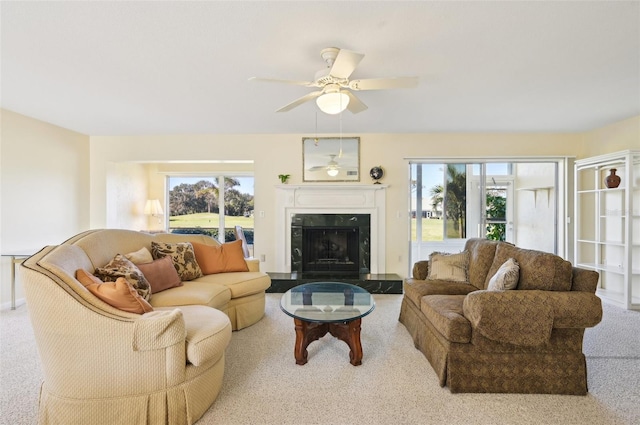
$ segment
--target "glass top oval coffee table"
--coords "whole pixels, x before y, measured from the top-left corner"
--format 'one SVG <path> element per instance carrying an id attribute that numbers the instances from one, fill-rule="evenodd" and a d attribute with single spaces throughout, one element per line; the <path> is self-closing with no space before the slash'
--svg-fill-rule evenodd
<path id="1" fill-rule="evenodd" d="M 281 300 L 281 309 L 288 315 L 294 318 L 296 337 L 294 352 L 296 364 L 303 365 L 307 363 L 307 348 L 310 343 L 317 340 L 328 333 L 337 338 L 347 343 L 350 349 L 350 361 L 353 366 L 361 365 L 363 355 L 360 336 L 361 324 L 361 319 L 375 309 L 375 303 L 371 294 L 363 288 L 349 284 L 337 282 L 314 282 L 297 286 L 284 293 Z"/>

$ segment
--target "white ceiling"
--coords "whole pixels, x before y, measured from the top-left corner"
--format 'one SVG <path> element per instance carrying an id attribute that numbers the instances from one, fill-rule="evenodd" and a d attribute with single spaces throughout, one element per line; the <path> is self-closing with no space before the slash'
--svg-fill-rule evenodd
<path id="1" fill-rule="evenodd" d="M 4 108 L 89 135 L 252 133 L 314 133 L 317 125 L 319 133 L 337 133 L 340 118 L 319 113 L 313 101 L 288 112 L 275 114 L 275 110 L 312 90 L 307 87 L 247 81 L 252 76 L 310 81 L 324 65 L 319 50 L 335 46 L 366 54 L 351 78 L 418 76 L 421 84 L 415 89 L 357 92 L 370 109 L 358 114 L 343 113 L 342 124 L 344 133 L 385 133 L 539 131 L 577 131 L 588 130 L 640 114 L 640 2 L 589 1 L 405 2 L 394 1 L 308 2 L 244 1 L 228 2 L 17 2 L 1 1 L 1 49 L 0 100 Z"/>

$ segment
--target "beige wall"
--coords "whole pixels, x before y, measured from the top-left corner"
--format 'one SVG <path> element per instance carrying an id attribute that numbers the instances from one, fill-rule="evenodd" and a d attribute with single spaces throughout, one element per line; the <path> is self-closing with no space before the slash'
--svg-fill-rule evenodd
<path id="1" fill-rule="evenodd" d="M 310 134 L 256 135 L 190 135 L 115 137 L 87 136 L 2 109 L 0 191 L 0 246 L 2 252 L 18 249 L 27 249 L 61 241 L 87 228 L 120 227 L 135 229 L 152 228 L 155 224 L 139 214 L 147 198 L 163 198 L 166 172 L 194 170 L 219 171 L 220 165 L 205 164 L 215 160 L 252 160 L 255 164 L 244 166 L 255 175 L 255 210 L 265 212 L 265 218 L 256 217 L 256 257 L 265 254 L 267 261 L 261 265 L 264 271 L 272 270 L 272 260 L 278 247 L 274 245 L 274 186 L 279 184 L 277 174 L 291 174 L 290 184 L 302 184 L 302 137 Z M 374 134 L 360 133 L 351 135 L 361 137 L 361 184 L 369 184 L 368 171 L 372 166 L 383 165 L 386 173 L 382 183 L 388 184 L 387 198 L 386 271 L 404 276 L 409 268 L 407 257 L 408 243 L 407 209 L 408 158 L 459 157 L 567 156 L 582 158 L 608 152 L 640 147 L 640 115 L 587 133 L 561 134 L 528 133 L 524 134 Z M 4 258 L 0 273 L 0 303 L 7 306 L 9 266 Z"/>
<path id="2" fill-rule="evenodd" d="M 582 158 L 590 157 L 629 149 L 640 149 L 640 115 L 594 130 L 584 134 L 584 154 Z"/>
<path id="3" fill-rule="evenodd" d="M 0 110 L 1 115 L 0 150 L 0 250 L 4 253 L 42 248 L 46 245 L 60 243 L 72 235 L 88 228 L 89 224 L 88 192 L 89 188 L 89 137 L 6 110 Z M 0 271 L 0 306 L 6 307 L 10 300 L 10 261 L 3 256 Z M 23 298 L 19 284 L 17 298 Z"/>
<path id="4" fill-rule="evenodd" d="M 113 218 L 108 216 L 109 209 L 108 200 L 115 196 L 107 188 L 112 187 L 107 178 L 110 168 L 120 162 L 148 162 L 150 171 L 147 177 L 150 187 L 156 188 L 159 199 L 163 195 L 158 188 L 163 188 L 166 172 L 185 170 L 190 167 L 216 170 L 221 165 L 197 163 L 205 161 L 228 160 L 252 160 L 255 179 L 255 211 L 265 211 L 264 219 L 256 213 L 254 255 L 259 258 L 263 254 L 267 259 L 261 266 L 264 271 L 275 271 L 275 254 L 279 247 L 275 246 L 275 186 L 280 184 L 277 174 L 291 174 L 290 184 L 302 184 L 302 137 L 308 134 L 264 135 L 247 134 L 243 135 L 191 135 L 169 136 L 91 137 L 91 227 L 113 227 Z M 405 276 L 409 268 L 408 259 L 408 158 L 457 157 L 480 157 L 575 156 L 583 146 L 582 134 L 352 134 L 361 137 L 361 184 L 369 185 L 368 170 L 375 165 L 382 165 L 386 172 L 382 182 L 388 185 L 387 195 L 386 272 Z M 118 222 L 118 226 L 137 229 L 137 225 L 133 220 L 128 223 Z M 155 179 L 153 167 L 157 167 Z"/>

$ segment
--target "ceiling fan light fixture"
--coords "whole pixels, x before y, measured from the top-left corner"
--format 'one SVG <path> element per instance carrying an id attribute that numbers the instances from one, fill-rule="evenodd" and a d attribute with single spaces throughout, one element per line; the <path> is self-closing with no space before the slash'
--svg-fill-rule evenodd
<path id="1" fill-rule="evenodd" d="M 332 177 L 336 177 L 339 173 L 339 170 L 336 168 L 328 168 L 327 170 L 327 174 Z"/>
<path id="2" fill-rule="evenodd" d="M 347 108 L 350 99 L 348 95 L 342 92 L 338 91 L 323 94 L 316 99 L 316 102 L 320 110 L 325 113 L 333 115 L 338 114 L 342 112 Z"/>

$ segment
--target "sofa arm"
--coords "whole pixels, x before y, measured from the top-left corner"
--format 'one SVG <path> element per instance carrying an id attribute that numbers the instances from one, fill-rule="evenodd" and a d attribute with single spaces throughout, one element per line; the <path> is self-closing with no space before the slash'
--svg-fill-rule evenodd
<path id="1" fill-rule="evenodd" d="M 260 261 L 256 258 L 245 258 L 248 268 L 250 272 L 259 272 L 260 270 Z"/>
<path id="2" fill-rule="evenodd" d="M 539 346 L 550 340 L 552 328 L 584 328 L 594 326 L 601 320 L 602 310 L 599 298 L 586 292 L 568 292 L 535 290 L 483 291 L 471 292 L 464 300 L 463 311 L 466 318 L 470 321 L 472 328 L 491 340 L 523 346 Z"/>
<path id="3" fill-rule="evenodd" d="M 182 312 L 178 309 L 169 310 L 158 310 L 144 314 L 135 322 L 132 342 L 134 351 L 147 351 L 163 349 L 179 343 L 184 343 L 187 334 Z"/>
<path id="4" fill-rule="evenodd" d="M 415 262 L 412 271 L 412 277 L 415 279 L 420 280 L 424 280 L 426 279 L 428 275 L 429 265 L 429 261 L 427 260 L 422 260 Z"/>

